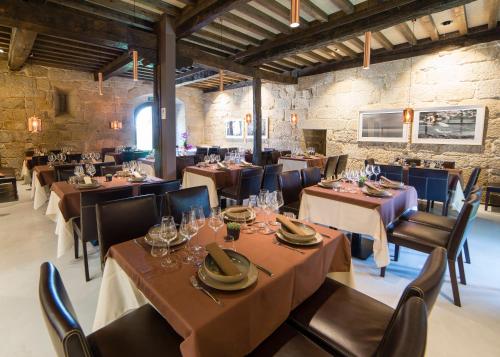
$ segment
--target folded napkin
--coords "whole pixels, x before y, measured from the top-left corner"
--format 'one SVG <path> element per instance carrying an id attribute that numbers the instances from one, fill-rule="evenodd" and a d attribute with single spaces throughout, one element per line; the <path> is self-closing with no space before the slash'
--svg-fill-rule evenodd
<path id="1" fill-rule="evenodd" d="M 399 187 L 403 185 L 403 183 L 402 182 L 394 181 L 389 179 L 384 176 L 381 176 L 380 179 L 382 181 L 386 184 L 393 186 Z"/>
<path id="2" fill-rule="evenodd" d="M 205 247 L 208 252 L 223 273 L 224 275 L 228 276 L 237 275 L 241 273 L 237 267 L 231 260 L 225 252 L 214 242 L 207 245 Z"/>
<path id="3" fill-rule="evenodd" d="M 253 164 L 251 163 L 250 163 L 244 160 L 241 160 L 241 164 L 246 166 L 250 166 Z"/>
<path id="4" fill-rule="evenodd" d="M 91 177 L 87 176 L 84 176 L 83 178 L 84 180 L 84 184 L 88 184 L 86 185 L 92 184 L 92 181 Z"/>
<path id="5" fill-rule="evenodd" d="M 284 227 L 292 233 L 301 236 L 309 236 L 302 228 L 295 224 L 286 217 L 282 215 L 276 215 L 276 220 Z"/>
<path id="6" fill-rule="evenodd" d="M 369 192 L 370 190 L 377 193 L 382 193 L 386 190 L 380 189 L 371 183 L 367 182 L 365 182 L 365 185 L 367 188 Z"/>
<path id="7" fill-rule="evenodd" d="M 237 206 L 233 207 L 227 208 L 225 212 L 226 216 L 232 219 L 238 219 L 236 220 L 246 219 L 250 218 L 251 214 L 250 210 L 246 207 L 240 207 Z"/>
<path id="8" fill-rule="evenodd" d="M 226 169 L 228 168 L 225 164 L 221 162 L 217 162 L 218 169 L 219 168 Z"/>
<path id="9" fill-rule="evenodd" d="M 136 178 L 142 178 L 141 174 L 139 172 L 135 171 L 131 174 Z"/>

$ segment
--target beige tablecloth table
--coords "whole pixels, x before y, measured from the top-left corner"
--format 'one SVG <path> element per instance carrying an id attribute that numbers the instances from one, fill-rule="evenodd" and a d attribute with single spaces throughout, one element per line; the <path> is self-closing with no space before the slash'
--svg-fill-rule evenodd
<path id="1" fill-rule="evenodd" d="M 283 165 L 283 172 L 297 170 L 301 170 L 310 167 L 315 167 L 324 168 L 326 164 L 328 157 L 316 157 L 312 158 L 296 157 L 281 157 L 277 162 Z"/>
<path id="2" fill-rule="evenodd" d="M 305 255 L 273 244 L 273 235 L 242 234 L 235 245 L 237 251 L 247 256 L 250 260 L 271 270 L 275 275 L 271 277 L 259 272 L 257 282 L 245 290 L 234 292 L 213 292 L 225 305 L 219 306 L 201 292 L 191 286 L 189 278 L 195 274 L 195 268 L 190 265 L 182 265 L 180 270 L 168 273 L 161 268 L 159 258 L 152 258 L 148 249 L 132 241 L 113 246 L 105 265 L 94 325 L 95 331 L 130 310 L 150 302 L 184 340 L 181 344 L 181 350 L 184 356 L 242 356 L 250 352 L 286 320 L 291 311 L 320 287 L 330 270 L 348 271 L 350 267 L 350 249 L 349 242 L 342 233 L 319 226 L 319 231 L 329 234 L 332 238 L 325 238 L 320 246 L 302 249 Z M 199 233 L 200 243 L 204 245 L 214 240 L 213 232 L 206 226 Z"/>

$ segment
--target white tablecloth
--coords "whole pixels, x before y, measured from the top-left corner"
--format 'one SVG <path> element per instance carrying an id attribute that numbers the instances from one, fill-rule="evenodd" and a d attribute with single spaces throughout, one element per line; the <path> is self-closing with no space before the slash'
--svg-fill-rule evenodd
<path id="1" fill-rule="evenodd" d="M 307 161 L 301 160 L 297 160 L 284 158 L 280 158 L 278 161 L 279 164 L 283 164 L 283 172 L 288 171 L 298 170 L 299 171 L 308 167 L 307 165 Z"/>
<path id="2" fill-rule="evenodd" d="M 465 199 L 462 187 L 460 181 L 458 181 L 456 187 L 456 188 L 452 196 L 450 203 L 451 208 L 457 211 L 461 210 L 464 204 Z"/>
<path id="3" fill-rule="evenodd" d="M 59 258 L 68 251 L 72 249 L 74 245 L 72 222 L 71 220 L 66 222 L 59 208 L 58 204 L 60 200 L 59 196 L 55 192 L 51 191 L 48 206 L 46 212 L 46 216 L 56 223 L 55 233 L 57 237 L 57 257 Z"/>
<path id="4" fill-rule="evenodd" d="M 331 199 L 316 196 L 308 194 L 304 191 L 301 200 L 299 215 L 299 219 L 309 220 L 312 222 L 321 224 L 347 231 L 371 236 L 374 240 L 373 249 L 374 259 L 378 267 L 383 267 L 389 265 L 390 259 L 385 226 L 378 210 L 364 207 Z M 413 209 L 417 207 L 417 192 L 413 189 L 408 193 L 414 195 L 411 200 L 415 202 Z"/>
<path id="5" fill-rule="evenodd" d="M 31 183 L 30 179 L 30 175 L 29 170 L 27 165 L 27 161 L 26 158 L 23 162 L 21 173 L 21 177 L 24 181 L 24 184 L 29 184 Z"/>
<path id="6" fill-rule="evenodd" d="M 104 162 L 112 162 L 116 163 L 114 156 L 110 155 L 105 155 L 104 158 Z"/>
<path id="7" fill-rule="evenodd" d="M 182 186 L 183 188 L 187 188 L 199 186 L 207 186 L 209 193 L 211 207 L 215 207 L 219 206 L 219 201 L 217 193 L 217 189 L 215 183 L 211 177 L 196 174 L 185 170 L 184 172 Z"/>
<path id="8" fill-rule="evenodd" d="M 36 174 L 36 170 L 33 170 L 32 177 L 32 184 L 31 197 L 34 201 L 33 205 L 35 210 L 41 207 L 47 202 L 49 195 L 49 188 L 46 186 L 41 186 L 41 185 Z"/>
<path id="9" fill-rule="evenodd" d="M 139 167 L 139 170 L 146 173 L 149 176 L 156 176 L 154 166 L 147 164 L 143 162 L 139 161 L 138 163 Z"/>

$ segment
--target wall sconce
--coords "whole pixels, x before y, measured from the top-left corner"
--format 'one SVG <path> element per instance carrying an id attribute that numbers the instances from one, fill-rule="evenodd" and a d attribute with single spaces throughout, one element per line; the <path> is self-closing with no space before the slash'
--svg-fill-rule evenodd
<path id="1" fill-rule="evenodd" d="M 41 132 L 42 127 L 42 123 L 40 118 L 39 118 L 35 115 L 31 116 L 33 117 L 28 118 L 28 131 L 31 133 L 36 133 Z"/>
<path id="2" fill-rule="evenodd" d="M 413 108 L 408 107 L 403 110 L 403 123 L 406 124 L 412 124 L 413 122 L 414 116 L 414 112 Z"/>
<path id="3" fill-rule="evenodd" d="M 249 125 L 251 124 L 252 120 L 252 114 L 248 113 L 246 114 L 244 119 L 246 124 Z"/>
<path id="4" fill-rule="evenodd" d="M 300 0 L 291 0 L 291 1 L 290 21 L 289 26 L 293 28 L 296 28 L 300 26 Z"/>
<path id="5" fill-rule="evenodd" d="M 298 121 L 299 119 L 297 114 L 296 113 L 292 113 L 291 116 L 290 120 L 292 127 L 297 127 Z"/>
<path id="6" fill-rule="evenodd" d="M 121 130 L 122 128 L 122 122 L 120 121 L 115 120 L 110 122 L 110 128 L 114 130 Z"/>

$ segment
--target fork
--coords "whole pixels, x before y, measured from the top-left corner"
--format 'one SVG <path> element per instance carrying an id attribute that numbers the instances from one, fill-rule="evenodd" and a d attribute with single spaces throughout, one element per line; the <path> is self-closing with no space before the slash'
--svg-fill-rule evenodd
<path id="1" fill-rule="evenodd" d="M 223 306 L 222 302 L 217 298 L 213 295 L 207 290 L 201 286 L 195 276 L 191 276 L 190 279 L 190 281 L 193 287 L 196 289 L 201 291 L 211 298 L 214 302 L 221 306 Z"/>

